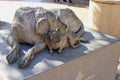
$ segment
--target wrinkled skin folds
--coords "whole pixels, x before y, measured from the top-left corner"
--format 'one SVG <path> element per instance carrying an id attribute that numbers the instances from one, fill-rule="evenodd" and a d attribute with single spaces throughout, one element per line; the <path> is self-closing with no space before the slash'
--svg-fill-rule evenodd
<path id="1" fill-rule="evenodd" d="M 67 8 L 68 9 L 54 9 L 48 10 L 41 7 L 31 8 L 33 7 L 22 7 L 17 10 L 16 10 L 12 24 L 11 29 L 10 35 L 8 37 L 7 41 L 12 50 L 10 52 L 6 57 L 7 60 L 9 64 L 13 64 L 14 63 L 18 60 L 19 56 L 20 43 L 26 43 L 34 46 L 28 50 L 26 54 L 22 57 L 18 63 L 18 67 L 22 69 L 23 68 L 27 67 L 35 56 L 35 54 L 43 50 L 47 47 L 48 47 L 50 51 L 48 52 L 53 53 L 52 47 L 54 50 L 54 48 L 57 42 L 57 48 L 59 48 L 58 53 L 62 53 L 62 49 L 66 47 L 71 47 L 76 48 L 80 46 L 80 38 L 81 36 L 84 32 L 84 26 L 82 22 L 78 18 L 73 11 Z M 52 34 L 54 35 L 50 35 L 50 30 L 57 30 L 59 27 L 59 32 L 55 33 L 53 32 Z M 54 38 L 53 42 L 49 41 L 52 36 Z M 61 38 L 61 35 L 65 35 L 63 36 Z M 52 45 L 54 46 L 51 46 Z M 63 47 L 60 47 L 61 46 Z"/>

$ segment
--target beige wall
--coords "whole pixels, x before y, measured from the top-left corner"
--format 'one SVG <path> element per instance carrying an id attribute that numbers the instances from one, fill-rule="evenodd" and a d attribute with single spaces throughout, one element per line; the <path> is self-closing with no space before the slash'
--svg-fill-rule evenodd
<path id="1" fill-rule="evenodd" d="M 110 4 L 110 1 L 109 3 L 105 2 L 106 3 L 102 2 L 104 3 L 101 2 L 102 0 L 100 2 L 97 0 L 99 2 L 90 1 L 89 13 L 88 17 L 89 16 L 90 27 L 99 31 L 104 32 L 110 35 L 120 38 L 120 2 L 113 3 L 113 0 Z"/>

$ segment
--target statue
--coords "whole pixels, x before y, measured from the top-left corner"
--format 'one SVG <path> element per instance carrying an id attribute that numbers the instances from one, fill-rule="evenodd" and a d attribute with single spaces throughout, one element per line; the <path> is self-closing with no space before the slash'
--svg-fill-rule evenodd
<path id="1" fill-rule="evenodd" d="M 33 45 L 33 47 L 29 49 L 25 55 L 25 56 L 22 57 L 18 63 L 18 67 L 20 68 L 24 68 L 28 66 L 33 58 L 34 58 L 35 54 L 41 51 L 47 47 L 48 46 L 50 50 L 51 55 L 53 52 L 51 48 L 57 49 L 53 47 L 58 43 L 58 47 L 56 48 L 61 48 L 57 51 L 62 54 L 62 50 L 63 48 L 71 46 L 71 47 L 76 48 L 80 46 L 80 42 L 82 41 L 87 42 L 89 41 L 82 39 L 80 39 L 81 36 L 84 32 L 84 28 L 83 24 L 77 17 L 72 10 L 68 9 L 56 9 L 48 10 L 41 7 L 32 8 L 30 7 L 23 7 L 16 10 L 14 18 L 12 23 L 10 35 L 9 35 L 7 40 L 8 44 L 12 49 L 8 55 L 7 54 L 6 58 L 9 64 L 15 63 L 17 60 L 19 55 L 20 43 L 27 43 L 31 45 Z M 48 43 L 51 43 L 51 39 L 53 40 L 52 44 L 53 46 L 49 46 L 50 44 Z M 63 35 L 65 36 L 62 36 Z"/>

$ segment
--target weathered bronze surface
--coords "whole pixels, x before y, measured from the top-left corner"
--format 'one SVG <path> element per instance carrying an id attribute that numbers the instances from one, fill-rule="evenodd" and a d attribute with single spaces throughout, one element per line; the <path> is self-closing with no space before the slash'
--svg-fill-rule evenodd
<path id="1" fill-rule="evenodd" d="M 58 49 L 58 53 L 62 53 L 62 49 L 66 47 L 71 47 L 76 48 L 80 46 L 80 42 L 81 40 L 80 38 L 81 36 L 84 32 L 84 26 L 83 24 L 74 13 L 72 10 L 68 9 L 56 9 L 48 10 L 41 7 L 34 8 L 28 7 L 22 7 L 17 10 L 14 17 L 11 28 L 11 32 L 9 36 L 8 37 L 8 45 L 10 45 L 12 49 L 10 53 L 9 54 L 6 58 L 9 64 L 16 62 L 19 56 L 20 43 L 27 43 L 34 46 L 32 48 L 28 50 L 24 57 L 18 62 L 18 67 L 20 68 L 24 68 L 28 66 L 31 61 L 34 57 L 36 53 L 41 51 L 47 47 L 47 45 L 50 51 L 50 53 L 54 53 L 52 49 Z M 83 38 L 82 40 L 84 40 Z"/>

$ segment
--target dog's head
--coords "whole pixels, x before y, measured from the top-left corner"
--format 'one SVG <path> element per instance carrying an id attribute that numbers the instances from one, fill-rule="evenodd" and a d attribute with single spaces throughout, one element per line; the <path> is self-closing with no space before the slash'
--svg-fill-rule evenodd
<path id="1" fill-rule="evenodd" d="M 59 43 L 61 41 L 61 37 L 58 27 L 56 30 L 52 30 L 50 29 L 48 33 L 50 34 L 48 34 L 50 41 L 50 42 L 55 43 Z"/>

